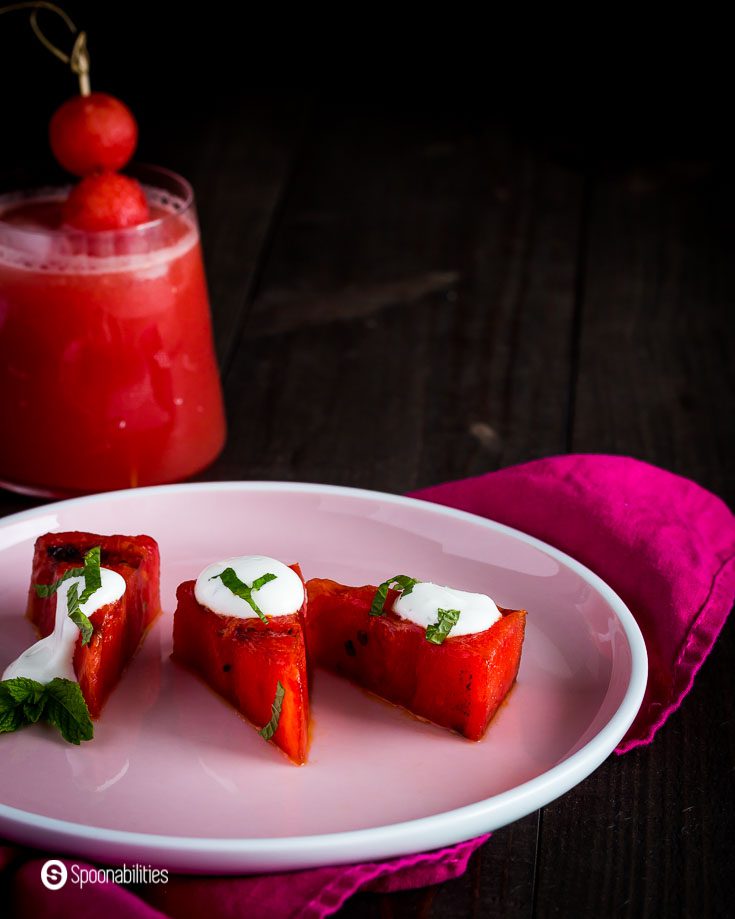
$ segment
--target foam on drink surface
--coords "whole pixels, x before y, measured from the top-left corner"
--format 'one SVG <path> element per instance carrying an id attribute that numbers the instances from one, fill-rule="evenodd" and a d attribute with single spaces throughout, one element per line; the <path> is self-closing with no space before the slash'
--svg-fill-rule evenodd
<path id="1" fill-rule="evenodd" d="M 144 187 L 154 219 L 137 227 L 91 233 L 68 229 L 58 225 L 59 205 L 65 198 L 66 189 L 41 189 L 30 194 L 19 192 L 0 195 L 0 266 L 36 273 L 61 274 L 107 274 L 117 272 L 131 272 L 156 275 L 165 272 L 167 265 L 184 254 L 198 242 L 199 236 L 195 219 L 183 199 L 150 186 Z"/>

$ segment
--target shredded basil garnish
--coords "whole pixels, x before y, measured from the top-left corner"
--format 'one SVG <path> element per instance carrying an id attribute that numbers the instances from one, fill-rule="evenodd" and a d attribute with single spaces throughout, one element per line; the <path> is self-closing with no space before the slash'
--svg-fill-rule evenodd
<path id="1" fill-rule="evenodd" d="M 69 568 L 57 581 L 49 585 L 37 584 L 33 585 L 37 595 L 42 598 L 46 598 L 51 596 L 56 593 L 61 585 L 67 580 L 73 577 L 84 576 L 84 568 Z"/>
<path id="2" fill-rule="evenodd" d="M 85 584 L 84 590 L 79 599 L 79 603 L 84 603 L 102 586 L 101 567 L 101 547 L 97 546 L 89 550 L 84 557 L 84 564 L 83 573 Z"/>
<path id="3" fill-rule="evenodd" d="M 67 594 L 67 615 L 79 628 L 82 635 L 82 645 L 87 645 L 91 639 L 94 629 L 90 620 L 79 608 L 102 586 L 101 569 L 101 547 L 97 546 L 90 549 L 84 556 L 84 567 L 69 569 L 51 585 L 35 584 L 34 588 L 39 597 L 46 598 L 55 594 L 63 583 L 73 577 L 84 577 L 84 589 L 80 595 L 77 584 L 72 585 Z"/>
<path id="4" fill-rule="evenodd" d="M 460 615 L 460 611 L 455 609 L 438 609 L 438 623 L 426 627 L 426 638 L 429 642 L 440 645 L 444 642 L 452 628 L 456 625 Z"/>
<path id="5" fill-rule="evenodd" d="M 370 616 L 381 616 L 384 611 L 384 607 L 387 596 L 388 590 L 395 585 L 400 589 L 403 596 L 408 596 L 412 591 L 414 586 L 421 581 L 417 579 L 411 578 L 405 575 L 397 575 L 384 582 L 378 587 L 370 609 Z"/>
<path id="6" fill-rule="evenodd" d="M 274 700 L 272 704 L 272 711 L 271 718 L 267 724 L 259 731 L 260 736 L 268 742 L 274 735 L 279 723 L 285 691 L 283 685 L 278 681 Z"/>
<path id="7" fill-rule="evenodd" d="M 267 618 L 257 605 L 251 594 L 271 581 L 275 580 L 277 576 L 271 573 L 267 573 L 258 578 L 249 586 L 240 580 L 235 571 L 230 566 L 222 572 L 211 577 L 210 580 L 220 578 L 225 586 L 234 594 L 248 603 L 253 610 L 263 622 L 268 622 Z"/>
<path id="8" fill-rule="evenodd" d="M 70 588 L 67 595 L 67 606 L 68 616 L 78 627 L 82 636 L 82 646 L 87 645 L 91 639 L 94 630 L 90 620 L 81 610 L 80 605 L 82 601 L 78 593 L 78 586 L 75 582 Z"/>

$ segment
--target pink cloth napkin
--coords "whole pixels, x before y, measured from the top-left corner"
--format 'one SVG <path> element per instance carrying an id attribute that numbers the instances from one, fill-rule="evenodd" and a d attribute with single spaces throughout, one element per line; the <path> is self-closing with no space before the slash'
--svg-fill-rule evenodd
<path id="1" fill-rule="evenodd" d="M 688 480 L 630 458 L 595 455 L 572 455 L 542 460 L 417 492 L 414 497 L 466 510 L 523 530 L 565 551 L 595 571 L 614 588 L 634 613 L 645 638 L 649 656 L 649 683 L 640 712 L 616 752 L 621 753 L 651 741 L 666 719 L 681 703 L 721 629 L 735 599 L 735 517 L 720 499 Z M 113 884 L 79 889 L 69 883 L 60 891 L 49 891 L 40 884 L 40 856 L 0 846 L 0 868 L 4 862 L 18 916 L 82 917 L 190 917 L 314 919 L 332 914 L 359 889 L 390 891 L 434 884 L 463 874 L 471 853 L 489 838 L 485 836 L 439 851 L 377 863 L 244 878 L 172 877 L 168 884 L 141 890 L 141 896 Z"/>

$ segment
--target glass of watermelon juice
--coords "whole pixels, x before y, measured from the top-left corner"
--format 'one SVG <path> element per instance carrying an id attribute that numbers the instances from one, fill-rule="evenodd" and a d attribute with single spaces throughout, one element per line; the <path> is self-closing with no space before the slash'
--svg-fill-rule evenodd
<path id="1" fill-rule="evenodd" d="M 152 218 L 146 223 L 125 229 L 88 232 L 61 227 L 61 204 L 69 190 L 48 188 L 0 196 L 0 485 L 19 491 L 44 496 L 63 496 L 182 480 L 205 468 L 224 447 L 225 421 L 193 193 L 185 179 L 163 169 L 139 166 L 134 175 L 144 186 Z"/>

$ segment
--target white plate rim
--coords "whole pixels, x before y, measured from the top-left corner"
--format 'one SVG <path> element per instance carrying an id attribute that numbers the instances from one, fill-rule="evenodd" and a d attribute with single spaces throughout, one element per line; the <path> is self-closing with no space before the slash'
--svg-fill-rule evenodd
<path id="1" fill-rule="evenodd" d="M 281 837 L 227 838 L 172 836 L 96 827 L 48 817 L 0 803 L 0 829 L 18 842 L 38 846 L 40 832 L 44 833 L 44 845 L 114 863 L 147 859 L 152 863 L 191 873 L 233 873 L 290 870 L 392 858 L 448 846 L 495 830 L 523 817 L 563 795 L 595 770 L 616 747 L 637 715 L 647 685 L 648 661 L 644 639 L 632 613 L 613 589 L 595 573 L 568 554 L 524 532 L 491 519 L 426 500 L 348 486 L 283 481 L 231 480 L 150 486 L 95 494 L 53 502 L 0 518 L 0 529 L 62 509 L 103 501 L 124 501 L 130 496 L 236 490 L 244 492 L 290 491 L 338 495 L 432 509 L 437 514 L 467 521 L 515 538 L 546 553 L 570 568 L 603 597 L 617 616 L 631 652 L 631 672 L 626 692 L 614 715 L 582 748 L 544 773 L 501 793 L 449 811 L 382 826 L 324 834 Z"/>

